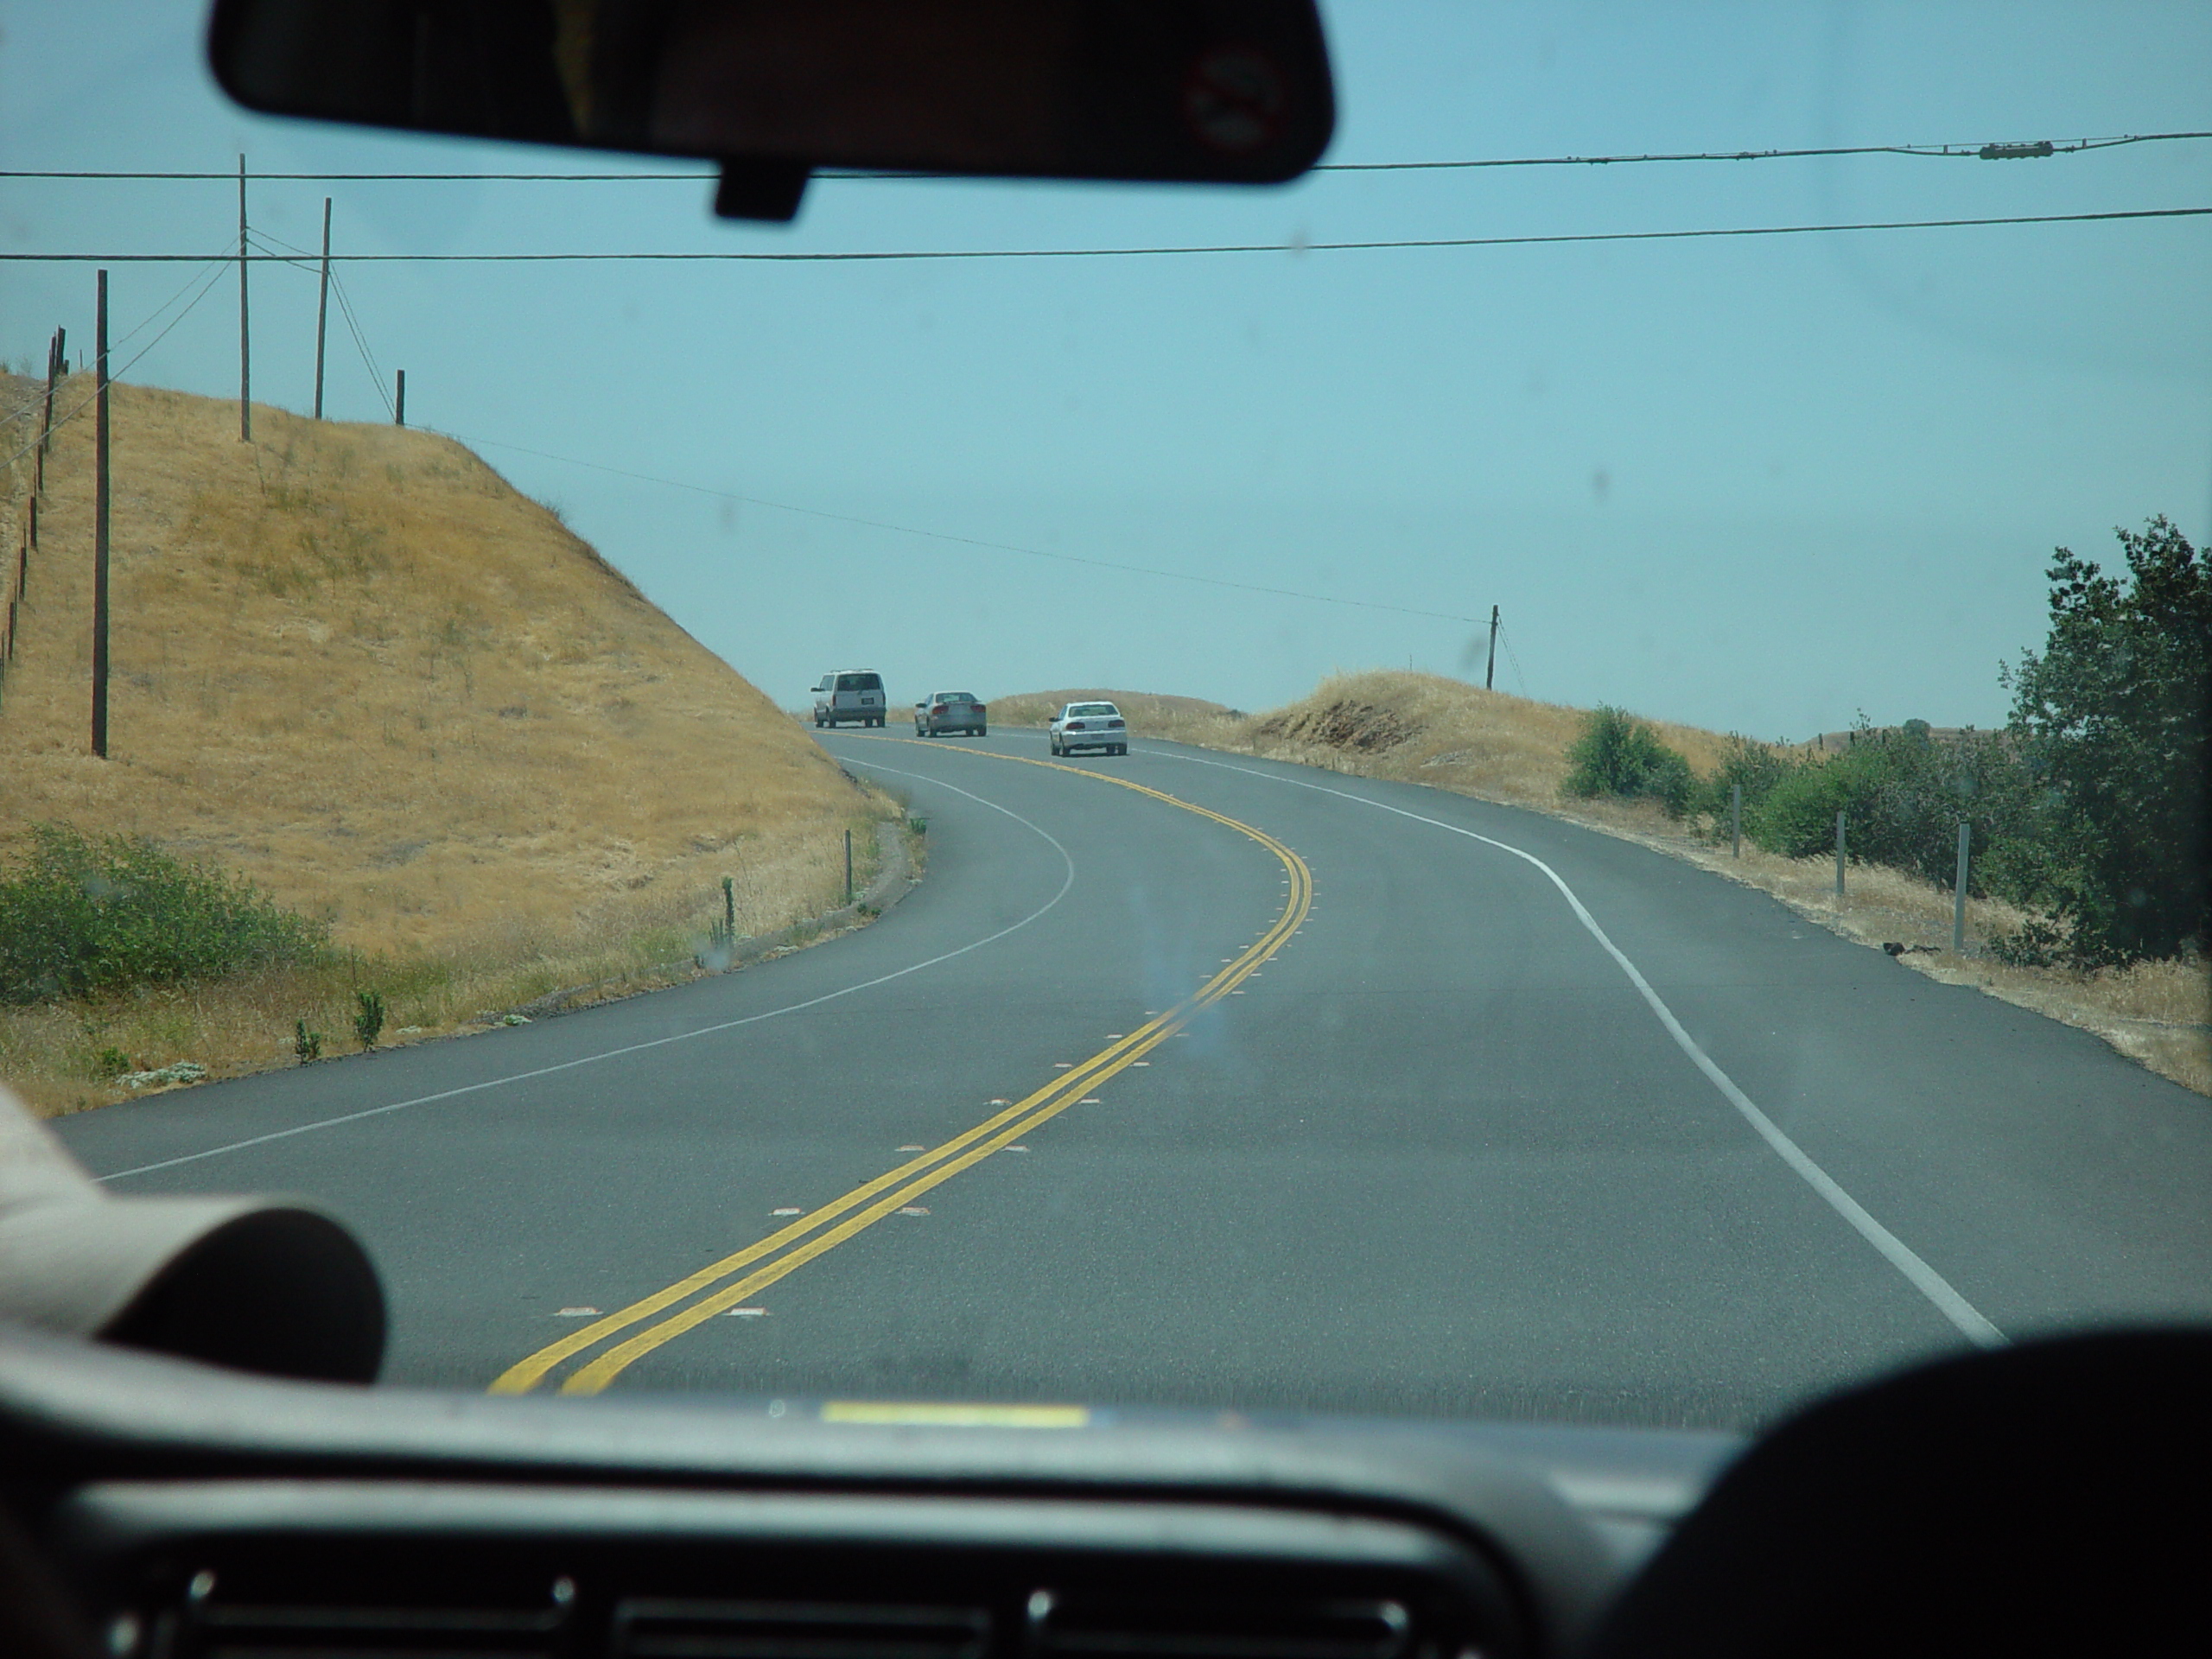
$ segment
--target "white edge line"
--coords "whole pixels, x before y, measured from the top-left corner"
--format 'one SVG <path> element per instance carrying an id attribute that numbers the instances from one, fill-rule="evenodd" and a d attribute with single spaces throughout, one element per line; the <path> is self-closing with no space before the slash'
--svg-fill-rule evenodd
<path id="1" fill-rule="evenodd" d="M 1075 864 L 1065 846 L 1044 829 L 1009 809 L 933 777 L 889 767 L 871 767 L 940 786 L 1009 817 L 1047 842 L 1061 856 L 1066 870 L 1060 887 L 1046 902 L 1010 925 L 958 948 L 880 976 L 784 1007 L 561 1062 L 278 1130 L 152 1163 L 93 1177 L 96 1181 L 106 1182 L 148 1173 L 306 1134 L 341 1126 L 411 1108 L 542 1077 L 603 1061 L 715 1033 L 800 1011 L 904 977 L 992 944 L 1029 925 L 1056 906 L 1066 895 L 1075 879 Z"/>
<path id="2" fill-rule="evenodd" d="M 1580 922 L 1619 967 L 1678 1046 L 1787 1166 L 1796 1173 L 1977 1347 L 2005 1346 L 2005 1335 L 1926 1262 L 1885 1227 L 1760 1109 L 1694 1040 L 1627 956 L 1613 942 L 1565 880 L 1544 861 L 1510 843 L 1381 801 L 1302 779 L 1161 749 L 1147 749 L 1142 753 L 1218 768 L 1327 794 L 1465 836 L 1522 859 L 1542 873 L 1559 891 Z"/>

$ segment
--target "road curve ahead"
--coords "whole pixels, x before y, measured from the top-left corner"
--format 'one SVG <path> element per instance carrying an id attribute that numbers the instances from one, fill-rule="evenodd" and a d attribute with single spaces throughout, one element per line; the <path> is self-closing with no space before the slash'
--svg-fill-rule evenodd
<path id="1" fill-rule="evenodd" d="M 1039 733 L 972 741 L 833 734 L 829 748 L 929 821 L 930 878 L 874 926 L 792 957 L 534 1026 L 193 1090 L 63 1121 L 63 1136 L 118 1192 L 290 1190 L 322 1198 L 362 1232 L 385 1272 L 395 1313 L 391 1379 L 517 1392 L 699 1389 L 766 1395 L 1059 1400 L 1742 1427 L 1834 1382 L 1933 1351 L 2093 1320 L 2212 1316 L 2212 1108 L 2075 1031 L 1910 970 L 1807 924 L 1770 898 L 1642 849 L 1530 813 L 1414 788 L 1148 742 L 1123 757 L 1051 762 Z"/>

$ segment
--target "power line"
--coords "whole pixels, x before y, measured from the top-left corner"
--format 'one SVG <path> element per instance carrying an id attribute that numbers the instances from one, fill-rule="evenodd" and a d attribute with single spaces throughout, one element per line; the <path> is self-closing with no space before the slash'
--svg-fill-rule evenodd
<path id="1" fill-rule="evenodd" d="M 446 432 L 442 435 L 474 448 L 499 449 L 737 503 L 918 537 L 1064 563 L 1258 594 L 1440 620 L 1470 623 L 1481 620 L 1460 615 L 1153 568 L 965 536 L 803 506 L 634 471 L 524 447 Z"/>
<path id="2" fill-rule="evenodd" d="M 224 255 L 205 262 L 212 267 L 199 281 L 199 290 L 168 322 L 131 358 L 108 373 L 111 383 L 118 380 L 156 346 L 200 303 L 230 270 L 235 257 Z M 72 409 L 54 418 L 51 430 L 57 430 L 93 406 L 96 397 L 88 395 Z M 43 440 L 35 438 L 1 462 L 0 467 L 11 466 Z M 146 325 L 143 323 L 130 332 L 134 334 Z M 174 297 L 162 308 L 175 302 Z"/>
<path id="3" fill-rule="evenodd" d="M 371 375 L 372 383 L 388 416 L 397 415 L 391 396 L 385 391 L 383 373 L 376 362 L 350 302 L 350 297 L 343 284 L 334 271 L 332 277 L 332 291 L 339 301 L 341 315 Z"/>
<path id="4" fill-rule="evenodd" d="M 1419 161 L 1322 162 L 1307 170 L 1317 173 L 1468 170 L 1491 168 L 1745 162 L 1887 155 L 1945 159 L 2004 160 L 2040 158 L 2133 145 L 2212 139 L 2212 131 L 2176 131 L 2054 141 L 1892 144 Z M 715 174 L 707 170 L 658 173 L 431 172 L 259 173 L 251 175 L 257 181 L 320 182 L 392 181 L 412 182 L 484 181 L 608 183 L 662 182 L 711 183 Z M 0 170 L 0 178 L 68 181 L 235 181 L 233 172 L 72 170 Z M 971 175 L 856 168 L 824 170 L 817 176 L 824 182 L 970 178 Z"/>
<path id="5" fill-rule="evenodd" d="M 800 251 L 738 251 L 505 252 L 332 254 L 333 264 L 828 263 L 1139 257 L 1476 248 L 1758 238 L 2196 218 L 2212 215 L 2212 207 L 2183 207 L 1886 221 L 1458 238 L 1390 238 L 1351 241 L 1077 248 Z M 0 262 L 138 264 L 195 263 L 199 257 L 176 254 L 47 253 L 0 251 Z M 246 256 L 253 263 L 296 263 L 291 255 L 264 253 Z"/>

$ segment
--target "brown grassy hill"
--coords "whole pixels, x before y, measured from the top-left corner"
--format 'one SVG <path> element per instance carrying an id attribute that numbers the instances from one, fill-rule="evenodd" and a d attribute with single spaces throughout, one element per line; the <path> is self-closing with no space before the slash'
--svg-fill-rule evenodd
<path id="1" fill-rule="evenodd" d="M 134 832 L 249 878 L 284 904 L 330 921 L 337 943 L 378 959 L 472 963 L 480 979 L 585 979 L 620 942 L 692 925 L 721 908 L 720 878 L 734 878 L 741 933 L 762 933 L 830 907 L 842 894 L 842 830 L 887 813 L 744 679 L 690 638 L 561 523 L 454 442 L 391 426 L 318 423 L 257 406 L 254 444 L 238 442 L 235 404 L 156 389 L 114 388 L 111 753 L 105 762 L 88 754 L 93 440 L 89 413 L 56 435 L 16 655 L 0 701 L 0 857 L 39 819 Z M 10 568 L 30 468 L 21 461 L 8 480 Z M 22 404 L 30 382 L 0 383 L 0 410 Z M 90 397 L 89 375 L 69 380 L 63 408 Z M 466 1017 L 466 1010 L 413 1009 L 423 1024 Z M 471 996 L 515 988 L 486 980 Z"/>

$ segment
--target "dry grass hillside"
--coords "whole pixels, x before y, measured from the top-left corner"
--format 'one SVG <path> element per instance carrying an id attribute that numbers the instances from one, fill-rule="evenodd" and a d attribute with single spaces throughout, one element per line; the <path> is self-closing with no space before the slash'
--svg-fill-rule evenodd
<path id="1" fill-rule="evenodd" d="M 1707 825 L 1669 820 L 1655 803 L 1572 800 L 1563 796 L 1567 747 L 1580 733 L 1588 711 L 1495 693 L 1439 676 L 1390 671 L 1333 676 L 1305 699 L 1250 716 L 1192 699 L 1110 694 L 1128 715 L 1134 734 L 1438 787 L 1484 799 L 1535 808 L 1656 849 L 1775 894 L 1804 916 L 1872 948 L 1889 942 L 1913 948 L 1901 961 L 1943 982 L 1970 984 L 2005 1000 L 2096 1033 L 2121 1052 L 2196 1090 L 2212 1095 L 2212 989 L 2202 965 L 2165 961 L 2093 975 L 2008 967 L 1978 951 L 1972 944 L 2016 930 L 2025 918 L 2001 901 L 1969 901 L 1969 952 L 1962 958 L 1949 952 L 1952 897 L 1948 890 L 1886 868 L 1853 866 L 1839 905 L 1829 859 L 1789 860 L 1745 845 L 1739 857 Z M 1719 766 L 1728 739 L 1707 730 L 1654 720 L 1658 734 L 1704 777 Z M 1053 693 L 1001 700 L 993 718 L 1012 724 L 1033 703 L 1093 694 Z"/>
<path id="2" fill-rule="evenodd" d="M 111 750 L 105 762 L 88 754 L 93 468 L 89 413 L 56 434 L 16 654 L 0 703 L 0 860 L 41 820 L 133 833 L 250 879 L 283 904 L 331 922 L 334 939 L 420 997 L 395 1002 L 391 1024 L 439 1030 L 554 985 L 634 976 L 721 912 L 721 878 L 734 879 L 740 933 L 760 934 L 827 910 L 842 899 L 842 832 L 893 810 L 856 787 L 753 687 L 690 637 L 560 522 L 453 441 L 389 426 L 322 423 L 257 406 L 253 444 L 238 442 L 234 404 L 121 385 L 113 390 Z M 295 1001 L 315 988 L 270 988 L 252 1007 L 187 1019 L 175 1012 L 213 993 L 170 994 L 162 1007 L 0 1014 L 0 1074 L 50 1109 L 102 1097 L 54 1049 L 54 1032 L 90 1020 L 137 1064 L 188 1058 L 226 1071 L 289 1052 Z M 10 569 L 30 475 L 26 458 L 7 480 Z M 31 382 L 0 384 L 0 410 L 23 404 Z M 90 376 L 77 375 L 59 406 L 90 397 Z"/>

